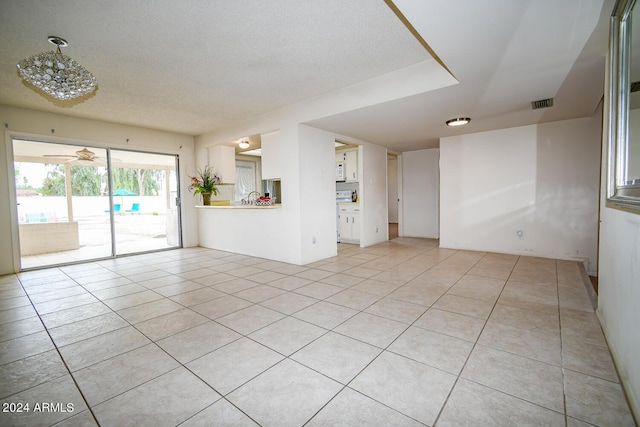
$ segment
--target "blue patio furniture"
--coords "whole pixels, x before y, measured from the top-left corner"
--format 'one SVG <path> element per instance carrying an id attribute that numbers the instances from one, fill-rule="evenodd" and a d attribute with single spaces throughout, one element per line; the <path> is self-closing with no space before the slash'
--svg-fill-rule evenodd
<path id="1" fill-rule="evenodd" d="M 113 211 L 116 213 L 120 212 L 121 204 L 114 204 L 113 207 Z M 108 209 L 106 210 L 103 211 L 109 213 L 111 211 Z"/>
<path id="2" fill-rule="evenodd" d="M 130 213 L 139 213 L 139 203 L 133 203 L 132 206 L 132 208 L 128 210 L 125 210 L 125 212 Z"/>

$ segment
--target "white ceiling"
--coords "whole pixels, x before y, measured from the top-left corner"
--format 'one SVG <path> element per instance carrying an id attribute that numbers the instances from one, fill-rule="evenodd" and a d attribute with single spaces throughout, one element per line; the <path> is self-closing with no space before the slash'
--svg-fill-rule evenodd
<path id="1" fill-rule="evenodd" d="M 430 55 L 383 0 L 270 0 L 213 1 L 209 0 L 103 0 L 9 1 L 0 1 L 0 104 L 194 135 L 226 128 L 253 117 L 432 59 Z M 396 151 L 433 147 L 444 136 L 592 115 L 602 97 L 608 21 L 615 0 L 457 0 L 454 7 L 449 0 L 394 0 L 396 6 L 452 72 L 459 84 L 312 120 L 311 125 L 386 146 Z M 70 46 L 63 50 L 98 77 L 99 91 L 77 103 L 65 104 L 53 101 L 21 82 L 14 65 L 25 57 L 53 48 L 45 39 L 51 35 L 66 38 Z M 460 115 L 472 117 L 472 123 L 463 129 L 449 129 L 443 124 L 446 119 Z M 532 111 L 530 101 L 554 96 L 554 108 Z"/>

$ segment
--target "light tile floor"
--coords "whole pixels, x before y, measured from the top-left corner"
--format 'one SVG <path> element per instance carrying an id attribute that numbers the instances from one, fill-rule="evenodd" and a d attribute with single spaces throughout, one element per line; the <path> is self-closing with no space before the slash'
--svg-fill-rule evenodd
<path id="1" fill-rule="evenodd" d="M 498 254 L 439 249 L 435 240 L 399 238 L 367 249 L 340 244 L 338 256 L 302 267 L 198 247 L 22 273 L 0 277 L 0 425 L 205 426 L 215 425 L 312 426 L 494 426 L 634 426 L 608 349 L 586 291 L 578 263 Z"/>

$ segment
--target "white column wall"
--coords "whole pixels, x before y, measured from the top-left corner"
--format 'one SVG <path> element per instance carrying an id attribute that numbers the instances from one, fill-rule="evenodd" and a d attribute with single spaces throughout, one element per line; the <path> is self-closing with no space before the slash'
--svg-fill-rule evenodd
<path id="1" fill-rule="evenodd" d="M 299 125 L 301 207 L 300 211 L 301 217 L 300 241 L 302 262 L 306 264 L 337 255 L 336 235 L 335 188 L 335 135 L 331 133 L 307 126 Z"/>
<path id="2" fill-rule="evenodd" d="M 387 149 L 378 145 L 365 143 L 360 148 L 361 158 L 359 164 L 359 173 L 361 181 L 361 246 L 370 246 L 388 240 L 388 214 L 387 171 Z"/>

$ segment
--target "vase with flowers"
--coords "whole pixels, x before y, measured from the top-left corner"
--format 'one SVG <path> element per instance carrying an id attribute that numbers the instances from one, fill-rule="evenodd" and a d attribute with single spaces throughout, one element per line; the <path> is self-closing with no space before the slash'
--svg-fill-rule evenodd
<path id="1" fill-rule="evenodd" d="M 221 178 L 218 173 L 214 173 L 210 166 L 206 165 L 204 168 L 197 171 L 197 176 L 190 177 L 190 182 L 189 191 L 193 191 L 194 194 L 202 194 L 203 201 L 203 205 L 207 206 L 210 205 L 210 199 L 212 194 L 217 196 L 219 189 L 218 191 L 217 185 L 221 183 Z"/>

